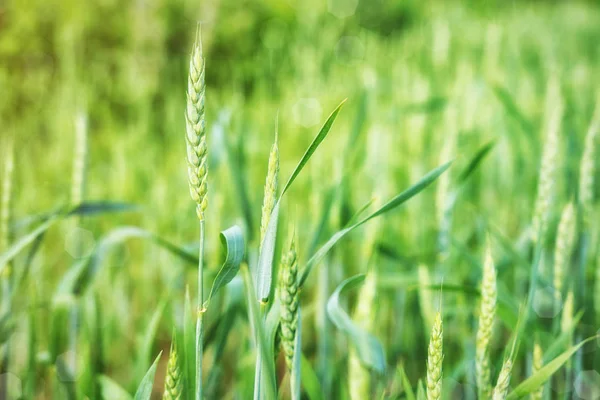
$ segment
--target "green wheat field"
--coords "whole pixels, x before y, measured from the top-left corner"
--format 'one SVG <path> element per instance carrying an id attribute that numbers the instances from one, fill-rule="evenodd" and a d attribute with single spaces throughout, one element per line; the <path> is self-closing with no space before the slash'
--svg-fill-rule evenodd
<path id="1" fill-rule="evenodd" d="M 600 4 L 592 1 L 286 0 L 7 0 L 0 3 L 0 399 L 181 400 L 226 399 L 280 400 L 600 399 L 600 76 Z"/>

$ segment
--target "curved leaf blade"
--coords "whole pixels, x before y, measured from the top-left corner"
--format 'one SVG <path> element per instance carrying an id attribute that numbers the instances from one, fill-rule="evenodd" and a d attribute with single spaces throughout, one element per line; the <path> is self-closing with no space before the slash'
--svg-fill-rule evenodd
<path id="1" fill-rule="evenodd" d="M 41 224 L 31 232 L 22 237 L 10 246 L 4 253 L 0 254 L 0 273 L 1 275 L 7 264 L 13 260 L 18 254 L 45 232 L 59 220 L 59 215 L 54 215 Z"/>
<path id="2" fill-rule="evenodd" d="M 351 340 L 357 351 L 359 357 L 364 365 L 381 374 L 385 372 L 385 358 L 382 345 L 376 337 L 363 330 L 352 321 L 350 317 L 340 304 L 340 296 L 343 291 L 358 287 L 365 279 L 365 274 L 360 274 L 345 280 L 338 286 L 330 298 L 327 304 L 327 314 L 336 327 L 346 334 Z"/>
<path id="3" fill-rule="evenodd" d="M 237 274 L 244 257 L 245 251 L 245 242 L 242 230 L 239 226 L 235 225 L 221 232 L 221 243 L 225 248 L 226 254 L 226 258 L 221 268 L 214 279 L 208 298 L 204 304 L 204 308 L 207 308 L 212 298 L 218 291 L 229 283 Z"/>

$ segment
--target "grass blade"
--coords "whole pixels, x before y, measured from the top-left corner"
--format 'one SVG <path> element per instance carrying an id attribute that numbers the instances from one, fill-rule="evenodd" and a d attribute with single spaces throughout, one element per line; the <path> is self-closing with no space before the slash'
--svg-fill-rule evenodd
<path id="1" fill-rule="evenodd" d="M 143 378 L 134 396 L 134 400 L 150 400 L 154 383 L 155 375 L 158 363 L 162 354 L 162 350 L 158 355 L 153 363 Z"/>
<path id="2" fill-rule="evenodd" d="M 389 201 L 383 206 L 368 216 L 350 226 L 338 231 L 307 261 L 306 265 L 300 274 L 299 287 L 303 286 L 310 272 L 315 265 L 318 264 L 334 245 L 349 233 L 370 220 L 396 208 L 418 194 L 432 183 L 444 172 L 450 167 L 451 162 L 449 162 L 431 171 L 418 182 L 407 189 Z"/>
<path id="3" fill-rule="evenodd" d="M 245 250 L 245 243 L 243 233 L 240 227 L 236 225 L 222 232 L 221 233 L 221 242 L 225 248 L 226 252 L 226 258 L 221 268 L 214 279 L 210 293 L 204 304 L 204 308 L 207 308 L 212 298 L 219 290 L 230 282 L 237 274 L 244 256 Z"/>
<path id="4" fill-rule="evenodd" d="M 253 280 L 247 267 L 242 267 L 241 270 L 245 287 L 247 304 L 250 323 L 255 340 L 257 349 L 262 355 L 262 372 L 266 384 L 264 390 L 260 390 L 261 393 L 265 393 L 266 400 L 273 400 L 277 399 L 276 378 L 274 365 L 269 360 L 273 360 L 272 348 L 269 344 L 263 325 L 262 317 L 258 307 L 258 303 L 253 286 Z M 259 382 L 263 382 L 262 378 Z"/>
<path id="5" fill-rule="evenodd" d="M 547 380 L 567 362 L 572 356 L 576 352 L 585 344 L 598 338 L 598 336 L 594 336 L 584 340 L 578 344 L 571 347 L 551 361 L 534 374 L 519 385 L 508 395 L 507 400 L 518 399 L 533 392 L 543 385 L 544 385 Z"/>
<path id="6" fill-rule="evenodd" d="M 308 162 L 319 146 L 327 136 L 338 114 L 346 100 L 343 100 L 336 108 L 328 118 L 317 135 L 313 140 L 295 168 L 285 185 L 273 209 L 267 228 L 264 239 L 260 248 L 258 265 L 255 272 L 256 282 L 257 298 L 263 302 L 267 302 L 271 291 L 272 281 L 273 259 L 276 242 L 276 235 L 280 205 L 282 198 Z"/>
<path id="7" fill-rule="evenodd" d="M 56 215 L 51 217 L 29 233 L 22 237 L 9 247 L 4 253 L 0 254 L 0 276 L 6 266 L 6 265 L 14 259 L 17 255 L 40 236 L 46 232 L 49 228 L 59 221 L 59 217 Z"/>
<path id="8" fill-rule="evenodd" d="M 480 148 L 466 166 L 463 171 L 459 174 L 458 179 L 458 185 L 465 183 L 472 174 L 479 166 L 496 144 L 494 140 L 492 140 Z"/>
<path id="9" fill-rule="evenodd" d="M 330 298 L 327 304 L 327 312 L 334 325 L 348 336 L 355 347 L 362 363 L 367 367 L 379 373 L 383 373 L 385 369 L 385 358 L 382 346 L 378 339 L 355 324 L 345 310 L 343 310 L 340 304 L 340 296 L 342 291 L 351 289 L 357 287 L 365 280 L 365 274 L 360 274 L 345 280 L 338 286 Z"/>
<path id="10" fill-rule="evenodd" d="M 132 400 L 132 396 L 121 386 L 112 379 L 105 375 L 100 375 L 97 379 L 99 385 L 102 393 L 102 398 L 106 399 L 123 400 Z"/>

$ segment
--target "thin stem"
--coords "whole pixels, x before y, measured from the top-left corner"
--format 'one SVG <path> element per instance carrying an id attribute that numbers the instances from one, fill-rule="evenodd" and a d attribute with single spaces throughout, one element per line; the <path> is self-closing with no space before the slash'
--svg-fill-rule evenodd
<path id="1" fill-rule="evenodd" d="M 262 358 L 263 356 L 262 351 L 258 345 L 257 348 L 257 353 L 255 367 L 254 393 L 254 400 L 262 400 L 262 391 L 261 391 L 263 383 L 262 368 L 263 362 Z M 260 305 L 260 318 L 264 326 L 266 319 L 266 305 L 262 303 Z"/>
<path id="2" fill-rule="evenodd" d="M 195 371 L 196 379 L 196 383 L 195 400 L 202 400 L 203 395 L 202 391 L 203 387 L 202 382 L 202 361 L 203 349 L 202 345 L 203 339 L 203 315 L 205 311 L 203 304 L 203 279 L 204 257 L 205 225 L 203 219 L 200 223 L 199 252 L 198 279 L 198 299 L 197 308 L 196 331 L 196 339 L 195 343 L 196 357 L 196 367 Z"/>

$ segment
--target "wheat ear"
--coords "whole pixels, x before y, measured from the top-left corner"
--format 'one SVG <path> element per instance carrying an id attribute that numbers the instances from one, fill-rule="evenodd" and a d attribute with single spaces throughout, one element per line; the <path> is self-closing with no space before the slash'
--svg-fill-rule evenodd
<path id="1" fill-rule="evenodd" d="M 295 239 L 292 238 L 288 251 L 282 256 L 281 267 L 279 275 L 279 284 L 281 307 L 281 343 L 283 350 L 288 371 L 292 371 L 292 365 L 295 349 L 298 320 L 298 279 L 297 275 L 298 271 L 297 262 L 297 247 Z"/>
<path id="2" fill-rule="evenodd" d="M 545 125 L 546 135 L 541 162 L 541 164 L 532 226 L 533 230 L 532 234 L 534 242 L 539 242 L 544 240 L 546 235 L 548 222 L 553 202 L 555 198 L 555 183 L 557 178 L 559 149 L 560 145 L 560 131 L 563 112 L 563 104 L 560 92 L 560 86 L 556 80 L 552 79 L 549 84 L 546 96 L 546 108 L 545 112 L 546 126 Z"/>
<path id="3" fill-rule="evenodd" d="M 507 396 L 510 383 L 510 377 L 512 370 L 513 364 L 512 360 L 509 358 L 504 361 L 502 368 L 500 372 L 496 386 L 494 389 L 492 399 L 495 400 L 504 400 Z"/>
<path id="4" fill-rule="evenodd" d="M 564 209 L 562 213 L 558 229 L 556 243 L 554 258 L 554 276 L 553 280 L 555 292 L 556 300 L 560 300 L 563 290 L 565 277 L 565 273 L 568 269 L 575 242 L 576 225 L 575 208 L 573 203 L 569 203 Z"/>
<path id="5" fill-rule="evenodd" d="M 183 398 L 182 391 L 183 393 L 183 376 L 176 344 L 174 339 L 171 345 L 170 353 L 168 361 L 165 379 L 165 385 L 163 397 L 163 400 L 182 400 Z"/>
<path id="6" fill-rule="evenodd" d="M 532 370 L 533 374 L 539 371 L 543 366 L 543 355 L 541 347 L 536 339 L 534 346 L 532 360 Z M 541 385 L 538 389 L 531 394 L 531 400 L 542 400 L 543 395 L 544 385 Z"/>
<path id="7" fill-rule="evenodd" d="M 427 368 L 427 400 L 437 400 L 441 399 L 442 391 L 442 372 L 443 350 L 443 331 L 441 314 L 439 311 L 435 317 L 430 339 L 428 351 Z"/>
<path id="8" fill-rule="evenodd" d="M 264 188 L 264 192 L 260 231 L 260 242 L 261 246 L 265 237 L 267 229 L 274 206 L 277 194 L 278 177 L 279 169 L 279 160 L 278 137 L 277 129 L 276 127 L 275 139 L 270 152 L 268 164 L 268 169 Z"/>
<path id="9" fill-rule="evenodd" d="M 591 209 L 594 197 L 595 168 L 597 155 L 598 139 L 598 135 L 600 131 L 600 96 L 599 94 L 595 109 L 590 126 L 586 135 L 584 151 L 581 161 L 580 167 L 579 188 L 579 201 L 583 209 L 584 222 L 589 225 L 591 217 Z"/>
<path id="10" fill-rule="evenodd" d="M 482 282 L 481 291 L 481 302 L 479 320 L 476 342 L 476 376 L 479 398 L 489 398 L 491 394 L 491 375 L 489 355 L 489 348 L 493 330 L 493 325 L 496 312 L 497 291 L 496 284 L 496 273 L 491 253 L 490 245 L 488 244 L 485 257 Z"/>

